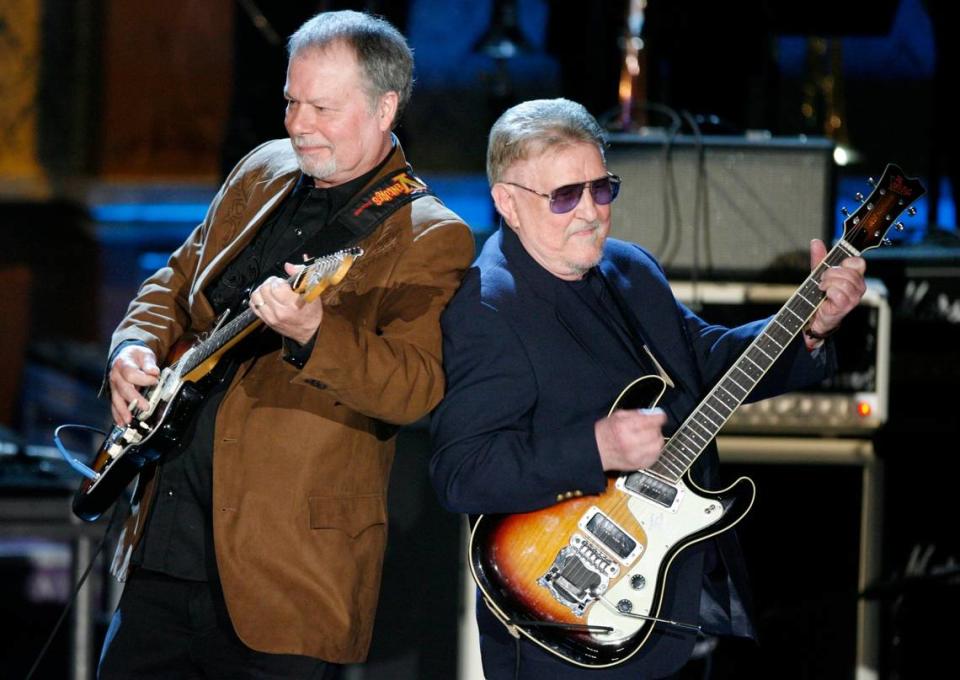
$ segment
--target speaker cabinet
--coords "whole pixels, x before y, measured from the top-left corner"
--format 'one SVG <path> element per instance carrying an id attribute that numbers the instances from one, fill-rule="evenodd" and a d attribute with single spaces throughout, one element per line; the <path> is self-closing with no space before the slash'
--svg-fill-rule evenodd
<path id="1" fill-rule="evenodd" d="M 612 134 L 607 155 L 609 169 L 623 178 L 620 196 L 614 206 L 612 236 L 640 244 L 653 252 L 670 275 L 763 281 L 795 280 L 809 272 L 809 242 L 813 237 L 828 240 L 833 236 L 832 215 L 834 180 L 831 141 L 817 138 L 788 138 L 706 137 Z"/>
<path id="2" fill-rule="evenodd" d="M 859 596 L 879 577 L 881 544 L 883 471 L 869 439 L 802 437 L 719 436 L 721 474 L 728 482 L 740 475 L 750 476 L 758 486 L 755 506 L 737 528 L 751 578 L 760 648 L 743 659 L 735 676 L 740 680 L 762 680 L 773 677 L 783 680 L 849 680 L 879 677 L 879 603 Z"/>

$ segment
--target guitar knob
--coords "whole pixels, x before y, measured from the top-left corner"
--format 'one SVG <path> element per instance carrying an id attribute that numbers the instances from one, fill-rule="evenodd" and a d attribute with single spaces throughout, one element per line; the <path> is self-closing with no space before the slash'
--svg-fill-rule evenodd
<path id="1" fill-rule="evenodd" d="M 627 599 L 622 599 L 618 601 L 616 606 L 618 611 L 624 613 L 628 613 L 632 611 L 633 605 L 631 601 Z"/>
<path id="2" fill-rule="evenodd" d="M 645 576 L 638 574 L 631 577 L 630 582 L 631 587 L 635 590 L 640 590 L 644 588 L 646 583 Z"/>

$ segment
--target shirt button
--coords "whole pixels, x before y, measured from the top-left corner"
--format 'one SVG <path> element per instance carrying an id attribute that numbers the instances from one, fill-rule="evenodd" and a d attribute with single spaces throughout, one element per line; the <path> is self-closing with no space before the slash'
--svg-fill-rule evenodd
<path id="1" fill-rule="evenodd" d="M 302 235 L 302 230 L 300 227 L 296 227 L 294 230 L 294 232 L 297 237 L 301 237 Z"/>
<path id="2" fill-rule="evenodd" d="M 173 497 L 175 494 L 174 490 L 172 489 L 168 489 L 166 493 L 168 497 Z"/>

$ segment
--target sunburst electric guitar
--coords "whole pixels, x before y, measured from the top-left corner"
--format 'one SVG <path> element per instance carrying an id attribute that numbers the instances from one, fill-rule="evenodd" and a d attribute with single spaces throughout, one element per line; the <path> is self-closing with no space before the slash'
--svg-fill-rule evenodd
<path id="1" fill-rule="evenodd" d="M 133 409 L 133 420 L 126 426 L 114 426 L 97 451 L 87 477 L 82 482 L 73 499 L 73 513 L 83 520 L 94 521 L 111 506 L 144 465 L 155 460 L 182 440 L 184 429 L 207 392 L 201 385 L 212 377 L 211 373 L 225 353 L 263 323 L 249 308 L 191 345 L 175 347 L 170 356 L 168 365 L 161 371 L 157 383 L 143 392 L 148 404 L 146 410 Z M 307 302 L 314 300 L 327 288 L 340 282 L 363 251 L 359 248 L 350 248 L 312 260 L 287 281 Z"/>
<path id="2" fill-rule="evenodd" d="M 688 471 L 732 414 L 813 315 L 825 296 L 818 286 L 823 271 L 878 245 L 903 211 L 916 212 L 910 205 L 926 192 L 918 180 L 906 177 L 898 167 L 890 164 L 868 198 L 844 222 L 844 236 L 667 441 L 657 462 L 649 468 L 609 478 L 607 489 L 601 495 L 571 499 L 539 511 L 509 515 L 482 515 L 474 524 L 468 549 L 471 572 L 491 610 L 514 632 L 525 636 L 551 653 L 577 665 L 597 668 L 618 665 L 640 650 L 657 624 L 696 627 L 694 622 L 664 621 L 660 616 L 666 583 L 673 560 L 687 547 L 730 529 L 746 515 L 753 503 L 756 487 L 746 476 L 722 491 L 706 491 L 692 482 Z M 655 406 L 664 392 L 665 384 L 658 376 L 646 376 L 626 387 L 611 410 Z"/>

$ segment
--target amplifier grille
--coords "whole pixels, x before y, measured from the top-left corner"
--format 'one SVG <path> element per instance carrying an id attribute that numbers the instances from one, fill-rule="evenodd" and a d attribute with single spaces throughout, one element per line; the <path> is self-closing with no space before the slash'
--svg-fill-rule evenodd
<path id="1" fill-rule="evenodd" d="M 843 327 L 833 338 L 838 353 L 839 369 L 836 375 L 820 384 L 802 391 L 743 405 L 734 412 L 720 434 L 747 433 L 788 434 L 856 434 L 874 430 L 886 422 L 888 414 L 889 359 L 891 313 L 883 283 L 871 279 L 862 303 L 844 321 Z M 774 314 L 796 290 L 796 286 L 752 283 L 692 283 L 680 281 L 672 284 L 675 295 L 709 322 L 732 326 Z"/>
<path id="2" fill-rule="evenodd" d="M 747 280 L 781 280 L 784 272 L 802 272 L 808 267 L 810 238 L 832 238 L 833 167 L 831 142 L 823 139 L 775 138 L 753 142 L 739 137 L 704 137 L 702 142 L 703 162 L 699 161 L 700 149 L 691 136 L 676 136 L 667 148 L 665 135 L 618 135 L 611 135 L 607 156 L 609 169 L 623 178 L 622 191 L 613 211 L 612 236 L 641 244 L 653 251 L 669 274 Z"/>

